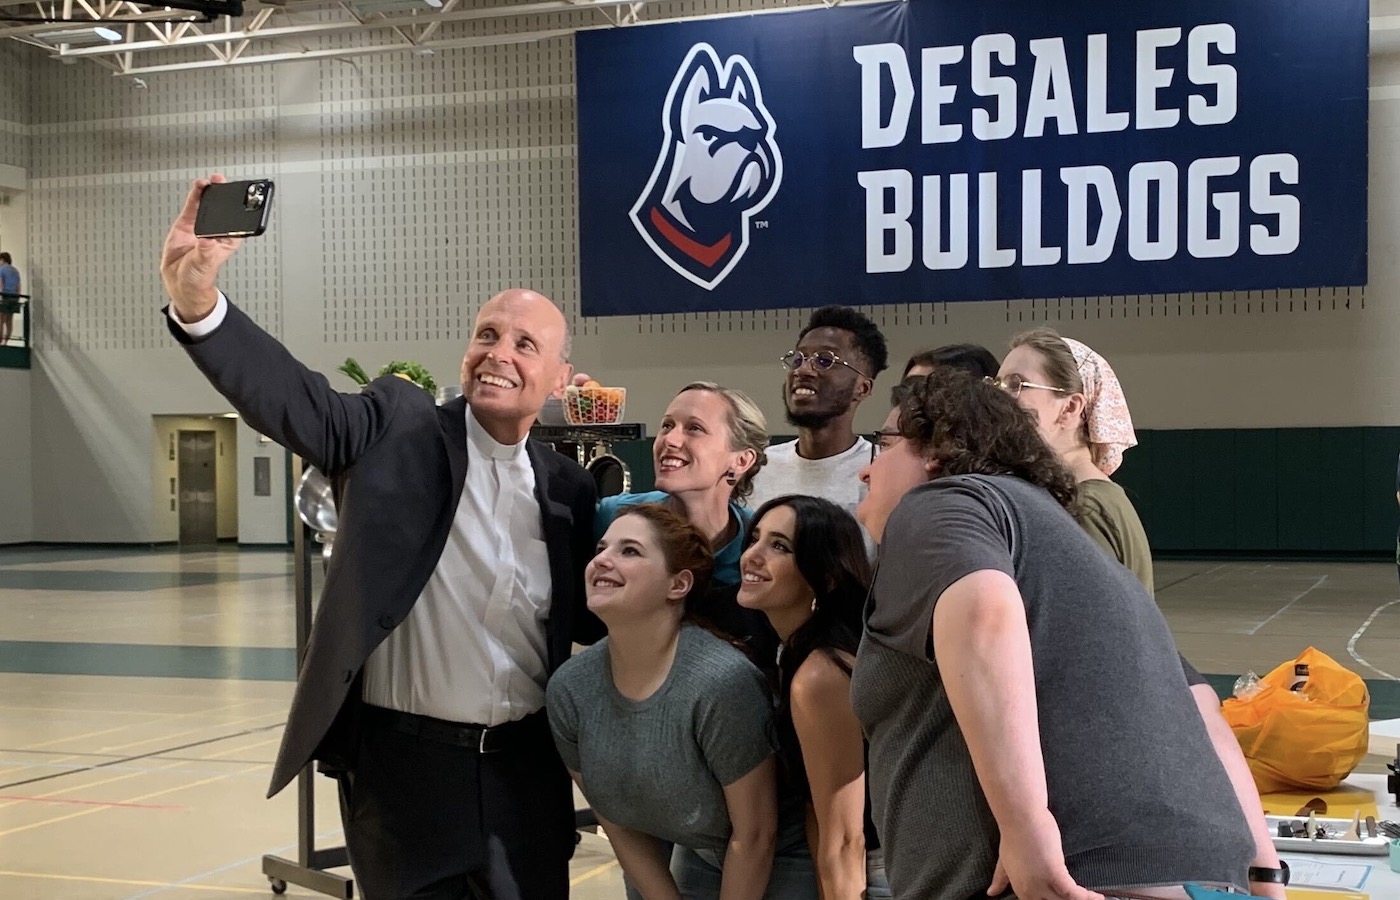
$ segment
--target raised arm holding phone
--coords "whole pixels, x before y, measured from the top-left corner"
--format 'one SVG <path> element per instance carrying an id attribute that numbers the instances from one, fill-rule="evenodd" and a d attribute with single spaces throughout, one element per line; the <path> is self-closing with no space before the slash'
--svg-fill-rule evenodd
<path id="1" fill-rule="evenodd" d="M 195 182 L 165 241 L 161 263 L 171 331 L 201 371 L 251 425 L 333 477 L 345 474 L 339 531 L 269 791 L 281 791 L 313 758 L 338 777 L 349 857 L 361 895 L 371 900 L 490 898 L 497 900 L 561 900 L 568 896 L 568 864 L 574 837 L 571 783 L 551 738 L 544 710 L 546 680 L 570 655 L 572 641 L 592 642 L 602 629 L 584 606 L 582 571 L 593 547 L 594 483 L 580 466 L 527 437 L 544 400 L 569 382 L 567 321 L 550 300 L 532 290 L 507 289 L 482 305 L 461 366 L 464 396 L 439 406 L 420 388 L 392 375 L 374 380 L 358 394 L 339 393 L 258 327 L 216 288 L 220 271 L 241 246 L 238 237 L 196 237 L 202 193 L 226 180 L 218 175 Z"/>

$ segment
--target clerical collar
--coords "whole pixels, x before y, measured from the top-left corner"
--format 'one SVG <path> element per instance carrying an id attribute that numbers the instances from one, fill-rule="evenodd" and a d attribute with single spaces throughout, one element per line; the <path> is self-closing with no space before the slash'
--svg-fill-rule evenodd
<path id="1" fill-rule="evenodd" d="M 512 445 L 503 444 L 495 440 L 476 419 L 469 404 L 467 404 L 465 411 L 468 438 L 475 450 L 484 456 L 500 460 L 514 460 L 519 458 L 524 448 L 525 440 Z"/>

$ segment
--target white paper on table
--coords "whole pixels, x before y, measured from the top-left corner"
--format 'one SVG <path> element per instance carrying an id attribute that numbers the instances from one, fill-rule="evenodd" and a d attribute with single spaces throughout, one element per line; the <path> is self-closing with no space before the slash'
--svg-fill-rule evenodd
<path id="1" fill-rule="evenodd" d="M 1339 863 L 1323 862 L 1304 858 L 1286 857 L 1290 870 L 1290 884 L 1296 886 L 1352 890 L 1357 891 L 1362 890 L 1372 870 L 1372 866 L 1358 863 Z"/>

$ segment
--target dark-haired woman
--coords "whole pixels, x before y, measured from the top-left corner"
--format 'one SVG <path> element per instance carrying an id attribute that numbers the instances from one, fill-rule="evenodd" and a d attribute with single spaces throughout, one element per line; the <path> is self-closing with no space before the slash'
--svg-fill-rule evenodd
<path id="1" fill-rule="evenodd" d="M 589 608 L 608 626 L 608 637 L 573 657 L 551 678 L 547 691 L 548 716 L 560 754 L 610 839 L 632 895 L 648 900 L 795 900 L 812 896 L 816 887 L 798 821 L 779 825 L 770 695 L 765 678 L 736 647 L 687 620 L 688 606 L 705 591 L 714 569 L 708 537 L 678 515 L 656 504 L 622 508 L 604 535 L 584 575 Z"/>
<path id="2" fill-rule="evenodd" d="M 779 683 L 778 727 L 785 791 L 797 794 L 808 808 L 808 840 L 824 900 L 890 897 L 877 842 L 866 815 L 864 740 L 850 701 L 851 672 L 859 642 L 862 609 L 869 587 L 871 573 L 861 528 L 847 512 L 828 500 L 789 494 L 770 501 L 757 510 L 740 566 L 743 579 L 737 602 L 765 614 L 782 641 L 777 664 Z"/>
<path id="3" fill-rule="evenodd" d="M 858 513 L 882 549 L 852 688 L 854 706 L 869 739 L 871 797 L 894 895 L 925 900 L 965 900 L 1012 891 L 1019 900 L 1091 900 L 1104 896 L 1185 900 L 1186 882 L 1245 889 L 1255 848 L 1243 811 L 1191 698 L 1171 634 L 1153 599 L 1130 571 L 1101 551 L 1065 509 L 1075 501 L 1075 481 L 1038 434 L 1034 420 L 1004 391 L 958 372 L 913 381 L 900 409 L 898 436 L 863 473 L 871 488 Z"/>

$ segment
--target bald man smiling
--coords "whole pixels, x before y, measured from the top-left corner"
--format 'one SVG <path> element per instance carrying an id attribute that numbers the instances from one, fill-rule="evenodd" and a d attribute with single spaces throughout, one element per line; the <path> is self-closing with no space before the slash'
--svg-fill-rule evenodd
<path id="1" fill-rule="evenodd" d="M 582 569 L 592 554 L 593 480 L 576 464 L 527 436 L 546 398 L 562 392 L 572 372 L 567 321 L 548 297 L 518 288 L 495 295 L 479 310 L 461 367 L 464 396 L 439 407 L 421 388 L 391 375 L 374 380 L 358 394 L 338 393 L 238 310 L 216 286 L 219 272 L 239 248 L 237 239 L 200 239 L 192 231 L 201 191 L 217 177 L 196 181 L 166 239 L 161 264 L 171 331 L 211 383 L 253 427 L 304 458 L 340 484 L 337 540 L 268 794 L 279 792 L 313 759 L 338 777 L 349 858 L 362 896 L 372 900 L 491 898 L 495 900 L 554 900 L 567 897 L 574 824 L 570 781 L 553 745 L 544 710 L 546 679 L 570 654 L 572 641 L 592 642 L 602 631 L 583 603 Z"/>

